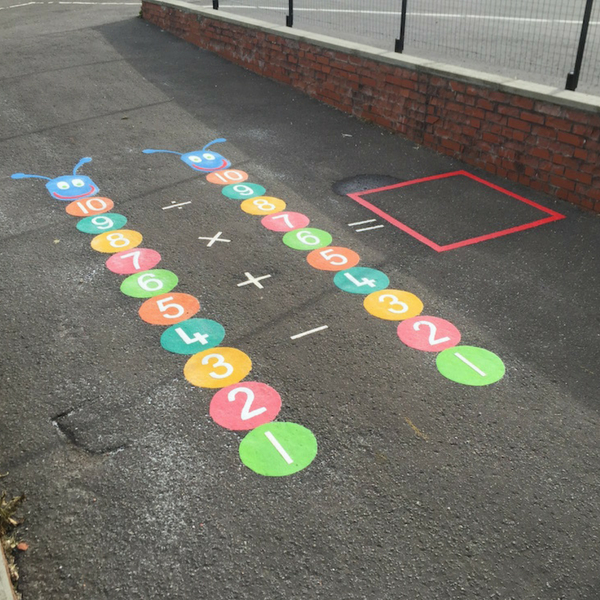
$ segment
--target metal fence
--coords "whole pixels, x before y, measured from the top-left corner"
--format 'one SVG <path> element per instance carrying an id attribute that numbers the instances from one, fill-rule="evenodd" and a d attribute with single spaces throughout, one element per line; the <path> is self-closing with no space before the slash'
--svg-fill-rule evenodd
<path id="1" fill-rule="evenodd" d="M 302 29 L 439 61 L 507 76 L 600 95 L 600 0 L 456 0 L 380 0 L 376 3 L 359 0 L 212 0 L 215 8 Z"/>

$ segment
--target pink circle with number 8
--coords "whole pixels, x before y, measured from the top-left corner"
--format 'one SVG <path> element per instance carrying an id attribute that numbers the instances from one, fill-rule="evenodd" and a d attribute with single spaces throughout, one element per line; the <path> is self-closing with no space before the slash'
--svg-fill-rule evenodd
<path id="1" fill-rule="evenodd" d="M 406 320 L 400 323 L 397 329 L 398 336 L 403 343 L 412 348 L 423 351 L 430 352 L 438 352 L 457 345 L 461 339 L 460 331 L 450 322 L 441 318 L 429 316 L 418 316 Z"/>
<path id="2" fill-rule="evenodd" d="M 122 275 L 130 275 L 138 272 L 152 269 L 161 261 L 161 255 L 153 249 L 139 248 L 134 249 L 126 250 L 113 254 L 106 262 L 106 267 L 113 272 Z"/>
<path id="3" fill-rule="evenodd" d="M 223 388 L 214 396 L 210 404 L 210 414 L 214 421 L 226 429 L 241 431 L 254 429 L 260 425 L 273 421 L 281 409 L 281 399 L 279 393 L 271 387 L 263 383 L 257 382 L 244 382 Z"/>
<path id="4" fill-rule="evenodd" d="M 266 228 L 272 231 L 283 232 L 287 232 L 306 227 L 310 222 L 310 220 L 305 214 L 288 211 L 284 211 L 271 215 L 269 215 L 261 219 L 261 224 Z"/>

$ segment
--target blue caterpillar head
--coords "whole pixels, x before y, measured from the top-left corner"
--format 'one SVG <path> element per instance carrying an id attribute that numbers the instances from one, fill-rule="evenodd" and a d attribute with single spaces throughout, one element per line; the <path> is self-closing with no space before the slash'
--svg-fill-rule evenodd
<path id="1" fill-rule="evenodd" d="M 227 168 L 231 166 L 231 162 L 224 158 L 222 155 L 215 152 L 206 152 L 207 148 L 216 143 L 226 142 L 225 138 L 219 138 L 210 142 L 200 150 L 190 152 L 186 153 L 182 153 L 165 150 L 146 149 L 142 152 L 147 154 L 158 153 L 170 153 L 179 155 L 182 161 L 195 170 L 202 172 L 211 172 Z"/>
<path id="2" fill-rule="evenodd" d="M 13 179 L 32 178 L 38 178 L 48 180 L 46 187 L 51 196 L 57 200 L 66 201 L 72 201 L 94 196 L 98 191 L 98 187 L 89 177 L 76 175 L 77 171 L 82 165 L 91 161 L 91 157 L 86 157 L 81 159 L 73 169 L 73 175 L 66 175 L 51 179 L 45 176 L 16 173 L 11 176 Z"/>

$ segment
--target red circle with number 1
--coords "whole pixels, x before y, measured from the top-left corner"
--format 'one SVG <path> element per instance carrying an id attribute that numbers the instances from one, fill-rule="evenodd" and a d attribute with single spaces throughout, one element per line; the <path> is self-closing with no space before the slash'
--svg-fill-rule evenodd
<path id="1" fill-rule="evenodd" d="M 215 394 L 210 404 L 210 414 L 214 421 L 225 428 L 233 430 L 249 430 L 274 420 L 281 408 L 281 399 L 279 393 L 271 387 L 263 383 L 257 382 L 243 382 L 223 388 Z"/>
<path id="2" fill-rule="evenodd" d="M 314 250 L 307 255 L 307 262 L 314 268 L 327 271 L 339 271 L 356 266 L 360 260 L 359 255 L 354 251 L 344 247 L 330 247 L 320 248 Z"/>
<path id="3" fill-rule="evenodd" d="M 197 298 L 191 295 L 183 293 L 168 293 L 150 298 L 143 303 L 138 311 L 141 318 L 146 322 L 155 325 L 172 325 L 188 319 L 197 313 L 200 309 L 200 304 Z"/>
<path id="4" fill-rule="evenodd" d="M 400 323 L 397 329 L 398 335 L 401 341 L 410 347 L 423 351 L 432 352 L 438 352 L 457 345 L 461 339 L 461 335 L 458 329 L 450 322 L 441 318 L 429 316 L 424 316 L 420 315 L 406 320 Z"/>

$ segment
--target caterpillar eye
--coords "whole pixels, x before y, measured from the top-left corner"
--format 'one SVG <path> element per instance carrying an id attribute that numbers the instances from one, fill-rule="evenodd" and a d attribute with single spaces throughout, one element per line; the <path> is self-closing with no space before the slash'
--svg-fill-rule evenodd
<path id="1" fill-rule="evenodd" d="M 207 160 L 211 160 L 209 161 L 215 160 L 216 157 L 212 154 L 208 153 L 204 153 L 203 157 Z"/>
<path id="2" fill-rule="evenodd" d="M 70 187 L 70 185 L 65 181 L 61 181 L 56 184 L 58 189 L 65 190 L 69 189 Z M 83 182 L 81 182 L 82 184 L 83 186 Z"/>
<path id="3" fill-rule="evenodd" d="M 75 187 L 83 187 L 85 184 L 83 180 L 81 179 L 74 179 L 73 178 L 72 183 Z"/>
<path id="4" fill-rule="evenodd" d="M 203 161 L 202 160 L 199 156 L 195 155 L 191 155 L 193 156 L 189 156 L 189 160 L 195 163 L 199 163 Z M 205 156 L 206 158 L 206 155 Z"/>

